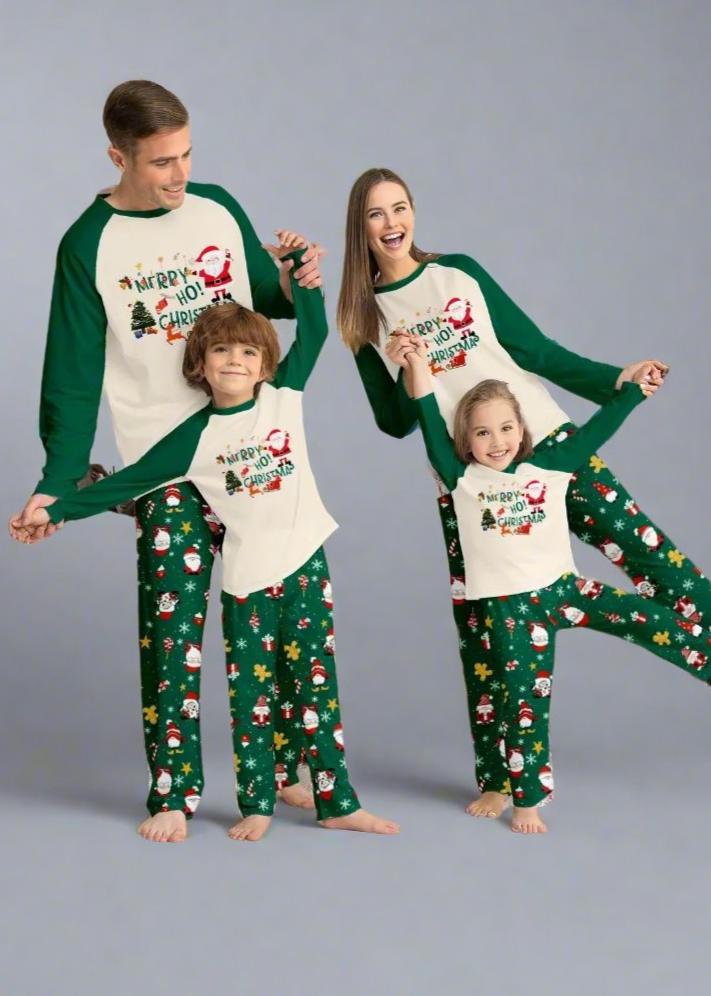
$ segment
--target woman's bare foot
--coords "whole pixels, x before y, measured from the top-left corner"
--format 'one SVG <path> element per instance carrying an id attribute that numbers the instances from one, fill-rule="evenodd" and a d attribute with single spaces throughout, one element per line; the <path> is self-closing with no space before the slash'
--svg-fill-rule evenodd
<path id="1" fill-rule="evenodd" d="M 469 815 L 477 817 L 484 817 L 492 819 L 500 817 L 504 811 L 511 803 L 511 796 L 494 791 L 486 791 L 479 797 L 475 799 L 466 807 L 466 811 Z"/>
<path id="2" fill-rule="evenodd" d="M 187 837 L 187 823 L 185 815 L 179 809 L 158 813 L 144 820 L 136 830 L 145 839 L 156 842 L 183 842 Z"/>
<path id="3" fill-rule="evenodd" d="M 272 821 L 272 816 L 251 815 L 242 819 L 228 830 L 228 835 L 231 839 L 236 840 L 258 841 L 265 835 L 269 828 Z"/>
<path id="4" fill-rule="evenodd" d="M 529 808 L 520 808 L 514 807 L 511 828 L 513 832 L 526 834 L 543 833 L 547 832 L 547 827 L 541 818 L 537 807 Z"/>
<path id="5" fill-rule="evenodd" d="M 293 807 L 308 809 L 315 809 L 314 799 L 312 790 L 298 782 L 281 789 L 277 794 L 277 798 L 286 804 Z"/>
<path id="6" fill-rule="evenodd" d="M 345 816 L 329 818 L 319 821 L 321 826 L 327 829 L 336 829 L 358 831 L 369 833 L 392 835 L 399 833 L 400 828 L 398 824 L 392 821 L 383 819 L 361 808 Z"/>

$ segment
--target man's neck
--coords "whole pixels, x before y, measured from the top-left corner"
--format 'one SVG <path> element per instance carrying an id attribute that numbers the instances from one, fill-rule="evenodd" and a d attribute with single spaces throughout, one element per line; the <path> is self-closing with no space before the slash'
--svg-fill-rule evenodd
<path id="1" fill-rule="evenodd" d="M 148 203 L 129 186 L 122 182 L 110 189 L 110 193 L 105 199 L 109 205 L 119 210 L 128 211 L 147 211 L 154 210 L 158 205 Z"/>

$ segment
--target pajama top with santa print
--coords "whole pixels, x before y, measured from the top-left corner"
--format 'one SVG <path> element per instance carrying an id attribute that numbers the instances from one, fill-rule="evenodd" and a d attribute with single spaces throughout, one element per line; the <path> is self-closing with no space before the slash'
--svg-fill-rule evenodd
<path id="1" fill-rule="evenodd" d="M 489 654 L 488 665 L 480 660 L 472 665 L 475 676 L 491 677 L 502 694 L 496 698 L 480 684 L 477 695 L 470 699 L 471 722 L 494 746 L 516 806 L 531 807 L 549 800 L 554 787 L 549 748 L 549 700 L 553 681 L 555 633 L 560 629 L 586 626 L 640 645 L 708 684 L 711 676 L 707 652 L 708 629 L 665 606 L 656 606 L 653 615 L 644 599 L 578 575 L 573 559 L 566 513 L 566 490 L 577 469 L 610 437 L 644 396 L 639 385 L 628 383 L 585 424 L 556 448 L 537 453 L 501 472 L 477 463 L 463 463 L 458 457 L 433 393 L 415 402 L 430 460 L 453 495 L 464 556 L 468 613 L 483 616 L 484 635 L 482 642 Z"/>
<path id="2" fill-rule="evenodd" d="M 434 393 L 449 430 L 460 397 L 482 380 L 490 378 L 505 380 L 521 404 L 538 451 L 553 451 L 577 430 L 539 378 L 544 377 L 560 387 L 600 405 L 613 398 L 620 367 L 586 359 L 546 337 L 480 265 L 467 255 L 453 253 L 419 265 L 408 278 L 373 289 L 384 320 L 378 343 L 362 347 L 355 360 L 379 429 L 400 439 L 417 427 L 419 411 L 404 387 L 402 370 L 387 358 L 384 347 L 392 334 L 403 330 L 426 339 Z M 677 606 L 688 600 L 700 614 L 711 620 L 711 585 L 694 563 L 657 527 L 597 455 L 593 455 L 578 470 L 567 494 L 568 527 L 583 541 L 594 546 L 626 572 L 639 592 L 666 606 Z M 471 665 L 473 655 L 486 671 L 487 635 L 480 623 L 486 614 L 465 610 L 464 590 L 466 579 L 452 495 L 444 493 L 439 496 L 438 508 L 447 549 L 454 613 L 471 713 L 480 695 L 482 680 L 494 701 L 501 693 L 489 687 L 488 678 L 474 677 Z M 490 741 L 482 742 L 480 726 L 472 725 L 478 785 L 482 788 L 498 788 L 509 780 Z"/>

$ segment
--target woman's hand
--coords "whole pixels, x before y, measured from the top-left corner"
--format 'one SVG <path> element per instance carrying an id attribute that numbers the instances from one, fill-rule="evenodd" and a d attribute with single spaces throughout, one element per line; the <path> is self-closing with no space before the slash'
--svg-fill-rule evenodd
<path id="1" fill-rule="evenodd" d="M 616 383 L 616 389 L 620 389 L 623 383 L 628 381 L 639 384 L 644 394 L 648 397 L 655 393 L 662 386 L 664 379 L 669 371 L 669 366 L 661 361 L 654 359 L 630 364 L 621 371 Z"/>
<path id="2" fill-rule="evenodd" d="M 409 365 L 407 359 L 408 354 L 417 350 L 420 340 L 419 336 L 412 335 L 406 332 L 399 332 L 397 331 L 392 333 L 385 347 L 385 353 L 390 360 L 407 371 Z"/>
<path id="3" fill-rule="evenodd" d="M 322 286 L 323 280 L 320 271 L 320 259 L 327 251 L 317 243 L 311 244 L 300 234 L 284 229 L 274 231 L 280 242 L 278 246 L 271 244 L 264 244 L 263 248 L 270 252 L 280 263 L 280 284 L 285 295 L 291 302 L 292 298 L 290 280 L 290 273 L 294 266 L 294 260 L 282 261 L 284 256 L 295 249 L 306 248 L 299 269 L 294 272 L 294 276 L 299 286 L 308 289 L 312 289 Z"/>

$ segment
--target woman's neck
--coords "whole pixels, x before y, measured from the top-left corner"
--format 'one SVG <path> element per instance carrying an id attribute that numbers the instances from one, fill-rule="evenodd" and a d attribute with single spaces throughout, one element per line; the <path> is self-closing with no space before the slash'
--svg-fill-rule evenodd
<path id="1" fill-rule="evenodd" d="M 391 260 L 389 259 L 378 261 L 379 271 L 375 283 L 376 285 L 388 285 L 399 281 L 409 276 L 419 267 L 420 263 L 412 257 L 408 256 L 399 260 Z"/>

